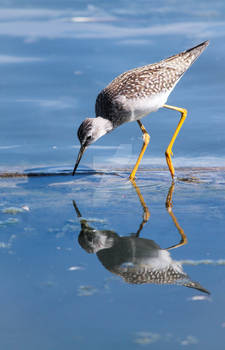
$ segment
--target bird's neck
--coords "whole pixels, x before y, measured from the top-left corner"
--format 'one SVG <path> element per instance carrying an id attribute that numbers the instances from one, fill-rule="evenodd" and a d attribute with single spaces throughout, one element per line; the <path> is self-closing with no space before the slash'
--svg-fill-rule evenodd
<path id="1" fill-rule="evenodd" d="M 99 116 L 97 117 L 96 118 L 97 123 L 102 131 L 102 135 L 100 136 L 102 136 L 107 133 L 113 130 L 114 128 L 112 122 L 110 120 L 103 118 Z"/>

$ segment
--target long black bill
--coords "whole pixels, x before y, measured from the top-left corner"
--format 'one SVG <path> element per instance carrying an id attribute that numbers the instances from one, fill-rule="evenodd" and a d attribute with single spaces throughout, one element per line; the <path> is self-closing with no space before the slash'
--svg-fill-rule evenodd
<path id="1" fill-rule="evenodd" d="M 77 159 L 76 163 L 75 164 L 74 170 L 73 171 L 72 175 L 73 177 L 75 173 L 81 159 L 83 154 L 86 149 L 86 145 L 82 145 L 84 146 L 81 146 Z"/>

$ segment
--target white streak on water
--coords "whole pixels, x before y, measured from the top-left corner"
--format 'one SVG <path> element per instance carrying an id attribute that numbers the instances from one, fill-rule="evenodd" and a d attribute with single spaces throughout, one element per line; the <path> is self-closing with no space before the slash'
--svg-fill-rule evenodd
<path id="1" fill-rule="evenodd" d="M 94 38 L 98 39 L 107 38 L 131 38 L 133 39 L 139 37 L 143 40 L 145 36 L 149 37 L 165 35 L 179 35 L 188 37 L 192 36 L 196 39 L 203 38 L 212 38 L 225 36 L 225 21 L 191 21 L 172 23 L 163 25 L 141 26 L 119 26 L 118 23 L 103 21 L 107 18 L 102 13 L 98 22 L 94 21 L 89 22 L 87 27 L 87 22 L 73 22 L 66 20 L 64 11 L 60 14 L 54 16 L 39 13 L 41 17 L 35 18 L 24 9 L 22 16 L 15 16 L 12 11 L 8 10 L 8 18 L 0 22 L 0 35 L 6 35 L 14 37 L 23 37 L 28 43 L 43 38 L 49 39 L 68 38 Z"/>
<path id="2" fill-rule="evenodd" d="M 0 150 L 8 149 L 12 149 L 21 147 L 21 145 L 9 145 L 7 146 L 0 146 Z"/>
<path id="3" fill-rule="evenodd" d="M 207 259 L 203 260 L 183 260 L 179 262 L 182 264 L 195 266 L 198 265 L 206 265 L 221 266 L 225 266 L 225 259 L 211 260 L 213 259 Z"/>
<path id="4" fill-rule="evenodd" d="M 5 55 L 1 54 L 0 57 L 0 64 L 10 64 L 21 63 L 38 62 L 45 60 L 39 57 L 23 57 L 15 56 Z"/>

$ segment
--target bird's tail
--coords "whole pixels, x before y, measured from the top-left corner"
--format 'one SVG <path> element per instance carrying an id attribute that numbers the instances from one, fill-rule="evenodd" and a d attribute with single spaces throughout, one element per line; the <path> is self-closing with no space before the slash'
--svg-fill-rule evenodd
<path id="1" fill-rule="evenodd" d="M 188 280 L 187 281 L 183 281 L 181 284 L 186 287 L 195 289 L 205 293 L 209 295 L 210 293 L 209 291 L 200 285 L 200 283 L 194 281 Z"/>
<path id="2" fill-rule="evenodd" d="M 184 73 L 195 61 L 205 49 L 209 44 L 209 40 L 204 42 L 196 46 L 178 54 L 170 57 L 168 59 L 164 60 L 165 64 L 171 67 L 171 68 L 175 68 L 177 72 L 179 71 L 180 74 Z"/>

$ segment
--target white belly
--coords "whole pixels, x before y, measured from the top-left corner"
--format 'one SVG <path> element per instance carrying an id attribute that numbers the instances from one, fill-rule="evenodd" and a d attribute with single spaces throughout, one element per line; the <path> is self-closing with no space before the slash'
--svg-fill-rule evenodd
<path id="1" fill-rule="evenodd" d="M 122 103 L 124 110 L 130 112 L 130 120 L 128 121 L 135 121 L 151 113 L 156 111 L 160 108 L 165 104 L 170 93 L 170 91 L 166 91 L 168 92 L 163 92 L 159 94 L 152 95 L 151 97 L 140 98 L 136 99 L 128 99 L 124 96 L 120 96 L 117 98 L 120 103 Z"/>

